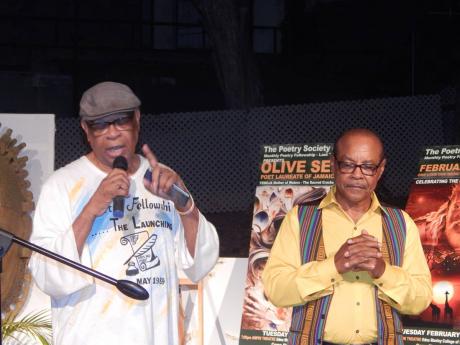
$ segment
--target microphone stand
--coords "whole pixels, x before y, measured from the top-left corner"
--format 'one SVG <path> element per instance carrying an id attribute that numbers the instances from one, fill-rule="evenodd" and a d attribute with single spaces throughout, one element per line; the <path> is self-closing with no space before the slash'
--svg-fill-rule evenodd
<path id="1" fill-rule="evenodd" d="M 149 298 L 149 293 L 141 286 L 129 280 L 117 280 L 109 276 L 92 269 L 72 260 L 69 259 L 23 239 L 17 237 L 11 233 L 0 228 L 0 275 L 1 273 L 1 265 L 3 256 L 6 254 L 10 247 L 12 242 L 13 242 L 48 257 L 75 269 L 90 275 L 114 286 L 121 292 L 127 296 L 139 300 L 145 300 Z M 1 316 L 0 318 L 0 345 L 2 344 Z M 1 309 L 1 284 L 0 286 L 0 311 Z"/>

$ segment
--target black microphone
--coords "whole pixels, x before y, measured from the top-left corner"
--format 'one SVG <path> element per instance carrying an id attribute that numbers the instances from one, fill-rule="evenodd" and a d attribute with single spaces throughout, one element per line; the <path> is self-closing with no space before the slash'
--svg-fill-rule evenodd
<path id="1" fill-rule="evenodd" d="M 123 218 L 124 214 L 124 196 L 117 196 L 113 198 L 113 216 L 117 218 Z M 128 163 L 125 157 L 123 156 L 118 156 L 114 159 L 113 164 L 113 169 L 117 168 L 126 171 L 128 170 Z"/>

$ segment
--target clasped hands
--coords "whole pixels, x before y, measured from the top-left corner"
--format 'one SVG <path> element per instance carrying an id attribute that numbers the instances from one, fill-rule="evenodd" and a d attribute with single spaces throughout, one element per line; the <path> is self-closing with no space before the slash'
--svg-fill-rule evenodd
<path id="1" fill-rule="evenodd" d="M 367 231 L 363 229 L 361 235 L 349 239 L 342 245 L 334 256 L 334 260 L 337 271 L 341 274 L 352 271 L 367 271 L 371 277 L 375 279 L 380 277 L 385 271 L 385 262 L 382 257 L 381 248 L 381 243 L 373 236 L 369 235 Z"/>

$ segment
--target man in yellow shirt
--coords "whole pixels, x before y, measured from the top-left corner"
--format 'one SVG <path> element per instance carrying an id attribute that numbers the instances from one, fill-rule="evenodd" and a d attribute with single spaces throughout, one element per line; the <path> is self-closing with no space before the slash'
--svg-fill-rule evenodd
<path id="1" fill-rule="evenodd" d="M 265 292 L 270 301 L 277 306 L 294 306 L 289 339 L 289 344 L 402 344 L 402 329 L 399 314 L 420 314 L 432 300 L 431 276 L 424 255 L 416 225 L 406 213 L 397 209 L 383 207 L 374 193 L 377 184 L 385 168 L 386 161 L 382 142 L 375 133 L 367 129 L 352 129 L 342 134 L 335 144 L 333 163 L 336 184 L 317 207 L 302 205 L 294 207 L 286 216 L 275 241 L 262 276 Z"/>

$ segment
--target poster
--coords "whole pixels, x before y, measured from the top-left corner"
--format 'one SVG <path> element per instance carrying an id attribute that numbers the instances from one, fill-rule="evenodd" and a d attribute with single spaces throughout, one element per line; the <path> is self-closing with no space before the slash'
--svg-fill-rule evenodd
<path id="1" fill-rule="evenodd" d="M 245 286 L 243 310 L 239 345 L 262 344 L 273 345 L 287 344 L 287 339 L 291 318 L 291 308 L 277 308 L 265 298 L 261 276 L 275 238 L 285 214 L 296 205 L 301 203 L 318 201 L 325 196 L 333 182 L 333 176 L 330 156 L 332 152 L 333 144 L 296 144 L 262 145 L 261 160 L 259 174 L 259 184 L 256 189 L 248 261 L 248 268 Z"/>
<path id="2" fill-rule="evenodd" d="M 406 344 L 460 344 L 460 183 L 460 146 L 433 146 L 422 149 L 418 171 L 410 190 L 406 210 L 414 220 L 418 228 L 425 255 L 432 275 L 433 291 L 433 300 L 429 307 L 418 317 L 404 317 L 404 335 Z"/>

